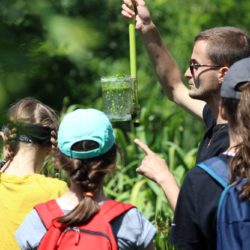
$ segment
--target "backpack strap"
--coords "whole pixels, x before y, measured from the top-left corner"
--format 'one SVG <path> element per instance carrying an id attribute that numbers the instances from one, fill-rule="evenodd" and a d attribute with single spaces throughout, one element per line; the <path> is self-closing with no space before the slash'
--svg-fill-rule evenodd
<path id="1" fill-rule="evenodd" d="M 228 186 L 229 182 L 229 176 L 228 165 L 222 160 L 219 157 L 215 156 L 217 157 L 213 157 L 203 162 L 197 164 L 197 168 L 198 167 L 202 169 L 207 173 L 215 180 L 224 188 L 225 188 Z"/>
<path id="2" fill-rule="evenodd" d="M 33 208 L 36 210 L 44 225 L 47 229 L 51 226 L 52 221 L 56 218 L 64 215 L 63 211 L 61 209 L 57 203 L 54 199 L 47 202 L 38 204 Z M 117 217 L 134 207 L 133 205 L 116 201 L 114 200 L 109 200 L 104 203 L 104 204 L 100 206 L 100 213 L 105 217 L 108 222 L 110 222 Z"/>
<path id="3" fill-rule="evenodd" d="M 248 183 L 248 178 L 243 178 L 232 184 L 227 187 L 222 193 L 219 202 L 217 212 L 217 247 L 216 249 L 220 250 L 243 249 L 249 249 L 250 243 L 249 233 L 250 231 L 250 227 L 249 220 L 250 222 L 249 204 L 249 200 L 243 200 L 240 196 L 240 191 L 244 185 Z M 225 241 L 225 238 L 230 239 Z"/>
<path id="4" fill-rule="evenodd" d="M 37 204 L 34 208 L 37 212 L 47 230 L 51 226 L 52 222 L 55 218 L 63 216 L 64 214 L 63 212 L 57 203 L 55 199 L 49 201 L 48 202 Z"/>
<path id="5" fill-rule="evenodd" d="M 108 200 L 102 205 L 101 205 L 100 209 L 100 213 L 104 216 L 107 221 L 110 222 L 114 219 L 131 209 L 136 207 L 130 204 L 120 202 L 113 200 Z"/>

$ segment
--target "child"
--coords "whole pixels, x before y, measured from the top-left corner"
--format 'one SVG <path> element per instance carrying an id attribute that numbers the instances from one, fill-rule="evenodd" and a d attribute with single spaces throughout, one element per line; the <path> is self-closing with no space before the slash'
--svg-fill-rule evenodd
<path id="1" fill-rule="evenodd" d="M 250 214 L 250 181 L 249 163 L 250 157 L 249 153 L 250 147 L 250 126 L 250 114 L 249 110 L 250 104 L 250 58 L 246 58 L 238 61 L 230 67 L 229 71 L 224 80 L 222 85 L 221 92 L 222 101 L 221 108 L 222 115 L 228 120 L 230 140 L 230 146 L 226 152 L 226 154 L 233 156 L 231 161 L 229 162 L 230 172 L 230 181 L 232 185 L 227 190 L 227 192 L 222 194 L 223 202 L 220 199 L 220 209 L 217 217 L 218 221 L 217 234 L 217 249 L 229 250 L 230 249 L 250 249 L 250 242 L 249 238 L 250 230 L 249 226 Z"/>
<path id="2" fill-rule="evenodd" d="M 63 168 L 68 174 L 70 182 L 70 189 L 65 195 L 55 200 L 65 215 L 60 217 L 58 221 L 71 228 L 76 226 L 85 224 L 90 221 L 99 210 L 109 199 L 104 195 L 103 191 L 104 177 L 115 169 L 116 149 L 115 140 L 111 124 L 104 113 L 95 109 L 79 109 L 66 115 L 59 127 L 58 140 L 58 158 Z M 153 240 L 156 230 L 151 224 L 136 208 L 132 208 L 111 222 L 112 230 L 117 240 L 118 246 L 120 250 L 136 249 L 145 249 L 150 250 L 154 249 Z M 26 218 L 19 228 L 16 233 L 16 237 L 22 249 L 33 249 L 38 247 L 40 241 L 46 232 L 46 230 L 36 210 L 33 210 Z"/>
<path id="3" fill-rule="evenodd" d="M 0 133 L 3 140 L 4 159 L 1 164 L 0 177 L 0 219 L 1 223 L 0 230 L 1 239 L 0 244 L 0 249 L 9 249 L 14 250 L 19 248 L 14 237 L 14 233 L 28 212 L 32 209 L 35 204 L 54 198 L 58 197 L 67 191 L 67 186 L 65 182 L 56 179 L 43 176 L 39 173 L 44 164 L 45 159 L 51 151 L 52 147 L 51 140 L 56 136 L 58 124 L 55 112 L 50 108 L 38 100 L 31 98 L 24 98 L 19 101 L 10 107 L 8 112 L 9 124 L 5 125 Z"/>

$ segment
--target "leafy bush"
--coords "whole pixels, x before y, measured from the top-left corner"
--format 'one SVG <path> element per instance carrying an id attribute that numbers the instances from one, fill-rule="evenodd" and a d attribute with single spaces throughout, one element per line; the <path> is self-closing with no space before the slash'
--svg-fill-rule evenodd
<path id="1" fill-rule="evenodd" d="M 170 226 L 173 217 L 173 213 L 161 188 L 155 183 L 142 176 L 137 174 L 135 170 L 139 165 L 145 154 L 133 143 L 134 138 L 139 138 L 146 143 L 156 152 L 167 161 L 170 169 L 175 176 L 180 186 L 187 171 L 194 165 L 196 152 L 196 147 L 189 148 L 188 145 L 195 145 L 200 137 L 196 136 L 197 141 L 190 142 L 195 138 L 193 131 L 183 129 L 190 121 L 191 117 L 188 116 L 169 102 L 162 102 L 165 104 L 158 107 L 160 112 L 154 111 L 157 107 L 154 100 L 147 99 L 147 104 L 141 109 L 140 126 L 134 126 L 133 122 L 126 122 L 114 123 L 113 125 L 119 150 L 116 173 L 106 179 L 105 188 L 105 192 L 108 197 L 121 201 L 131 203 L 137 206 L 144 214 L 156 227 L 158 231 L 157 235 L 155 239 L 157 249 L 175 249 L 168 242 Z M 55 175 L 52 165 L 48 165 L 45 171 L 51 175 Z M 63 112 L 69 112 L 83 105 L 71 105 Z M 65 178 L 64 173 L 59 173 L 58 177 Z M 185 137 L 187 142 L 183 141 Z"/>

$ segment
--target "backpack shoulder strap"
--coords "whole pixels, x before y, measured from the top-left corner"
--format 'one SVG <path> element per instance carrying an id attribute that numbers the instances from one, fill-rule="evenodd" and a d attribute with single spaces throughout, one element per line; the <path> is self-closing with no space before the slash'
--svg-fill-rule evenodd
<path id="1" fill-rule="evenodd" d="M 243 186 L 248 182 L 248 179 L 246 177 L 242 179 L 237 181 L 237 182 L 230 185 L 222 192 L 219 202 L 218 207 L 218 211 L 220 211 L 222 206 L 228 206 L 226 205 L 225 204 L 225 200 L 230 201 L 232 207 L 231 207 L 227 213 L 231 215 L 232 213 L 234 217 L 235 217 L 239 215 L 241 217 L 248 216 L 249 218 L 246 220 L 246 218 L 243 219 L 243 221 L 245 220 L 249 222 L 250 214 L 248 213 L 242 212 L 241 209 L 246 206 L 247 206 L 247 210 L 249 210 L 249 205 L 248 201 L 240 199 L 240 190 L 241 192 Z M 236 208 L 237 212 L 233 211 L 234 208 L 235 210 Z M 224 209 L 225 211 L 229 209 Z M 241 206 L 238 205 L 241 204 Z M 233 221 L 229 222 L 232 223 L 232 222 Z M 238 217 L 237 220 L 239 219 Z"/>
<path id="2" fill-rule="evenodd" d="M 61 209 L 57 203 L 54 199 L 47 202 L 38 204 L 33 208 L 37 211 L 37 212 L 43 223 L 47 230 L 51 225 L 53 220 L 56 218 L 64 215 L 63 211 Z"/>
<path id="3" fill-rule="evenodd" d="M 113 200 L 107 200 L 100 208 L 100 214 L 103 214 L 101 215 L 106 217 L 104 218 L 109 222 L 110 222 L 114 219 L 132 208 L 136 207 L 134 206 L 126 203 L 120 202 Z"/>
<path id="4" fill-rule="evenodd" d="M 250 244 L 250 240 L 249 236 L 250 228 L 249 222 L 250 218 L 249 207 L 249 201 L 241 199 L 239 191 L 241 190 L 243 185 L 245 185 L 248 181 L 247 177 L 237 182 L 230 185 L 222 192 L 219 202 L 217 212 L 217 245 L 216 249 L 220 250 L 241 249 L 249 249 Z M 229 235 L 230 240 L 225 240 L 226 236 L 228 238 Z"/>
<path id="5" fill-rule="evenodd" d="M 224 188 L 225 188 L 228 186 L 229 182 L 229 176 L 228 165 L 222 160 L 219 157 L 215 156 L 217 157 L 213 157 L 203 162 L 197 164 L 197 168 L 198 167 L 202 169 L 206 172 L 214 179 Z"/>

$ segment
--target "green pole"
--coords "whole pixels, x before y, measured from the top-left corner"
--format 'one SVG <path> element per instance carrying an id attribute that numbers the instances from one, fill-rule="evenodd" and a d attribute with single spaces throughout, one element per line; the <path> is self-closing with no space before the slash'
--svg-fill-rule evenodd
<path id="1" fill-rule="evenodd" d="M 134 124 L 139 124 L 139 107 L 137 91 L 137 77 L 136 72 L 137 74 L 136 55 L 136 41 L 135 20 L 134 18 L 130 21 L 129 26 L 129 39 L 130 59 L 130 75 L 132 79 L 133 95 L 133 100 L 132 117 Z"/>
<path id="2" fill-rule="evenodd" d="M 130 57 L 130 71 L 131 77 L 136 79 L 136 47 L 135 30 L 135 21 L 134 19 L 130 21 L 129 26 L 129 39 Z"/>

